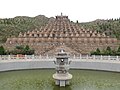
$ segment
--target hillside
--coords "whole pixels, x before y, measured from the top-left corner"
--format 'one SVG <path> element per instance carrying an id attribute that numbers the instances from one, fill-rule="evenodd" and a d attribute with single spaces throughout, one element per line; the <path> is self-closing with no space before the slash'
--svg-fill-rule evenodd
<path id="1" fill-rule="evenodd" d="M 17 36 L 19 33 L 20 32 L 25 32 L 29 30 L 32 30 L 36 28 L 40 28 L 40 27 L 45 25 L 47 22 L 48 24 L 48 22 L 50 18 L 48 18 L 43 15 L 39 15 L 35 17 L 20 16 L 14 17 L 16 18 L 0 19 L 0 43 L 2 43 L 6 41 L 7 37 L 13 36 Z M 96 30 L 100 32 L 104 32 L 108 35 L 112 37 L 118 37 L 116 38 L 120 39 L 120 19 L 116 19 L 102 20 L 99 19 L 91 22 L 81 23 L 75 22 L 77 23 L 81 26 L 82 26 L 87 29 Z M 55 18 L 51 18 L 51 20 L 53 19 Z"/>
<path id="2" fill-rule="evenodd" d="M 1 19 L 0 20 L 0 43 L 5 42 L 7 37 L 13 36 L 17 36 L 19 33 L 20 32 L 24 32 L 30 30 L 34 30 L 32 29 L 38 28 L 42 26 L 43 26 L 48 22 L 49 18 L 48 18 L 43 15 L 38 15 L 40 16 L 32 17 L 20 16 L 14 17 L 16 18 Z"/>
<path id="3" fill-rule="evenodd" d="M 114 19 L 104 20 L 100 20 L 100 19 L 90 22 L 84 23 L 80 23 L 79 25 L 84 27 L 84 28 L 88 29 L 88 28 L 92 30 L 96 30 L 100 32 L 105 32 L 107 36 L 108 35 L 112 37 L 118 37 L 116 38 L 120 39 L 120 18 L 118 19 Z"/>

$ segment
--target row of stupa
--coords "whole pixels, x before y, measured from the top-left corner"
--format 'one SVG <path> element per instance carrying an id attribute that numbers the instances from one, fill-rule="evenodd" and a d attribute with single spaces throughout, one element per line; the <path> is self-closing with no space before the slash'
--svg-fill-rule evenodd
<path id="1" fill-rule="evenodd" d="M 62 16 L 56 16 L 56 19 L 54 19 L 48 22 L 48 24 L 46 24 L 46 26 L 41 27 L 39 30 L 37 29 L 23 33 L 20 32 L 18 37 L 11 37 L 7 39 L 6 43 L 9 44 L 31 44 L 31 46 L 36 49 L 35 47 L 37 47 L 34 43 L 38 44 L 39 42 L 39 48 L 43 47 L 42 50 L 44 47 L 44 45 L 41 46 L 42 43 L 46 43 L 45 49 L 47 52 L 52 49 L 56 48 L 59 43 L 65 43 L 63 44 L 68 47 L 70 46 L 71 49 L 74 50 L 76 42 L 78 43 L 78 50 L 77 48 L 75 49 L 80 51 L 78 51 L 79 53 L 81 52 L 80 47 L 81 49 L 81 45 L 86 44 L 86 47 L 91 47 L 93 43 L 94 44 L 93 46 L 96 44 L 97 44 L 98 49 L 100 44 L 101 44 L 100 48 L 103 47 L 105 47 L 109 45 L 112 47 L 117 47 L 119 42 L 117 39 L 118 38 L 113 38 L 106 35 L 105 35 L 104 31 L 103 33 L 99 33 L 99 32 L 87 29 L 87 30 L 82 27 L 79 26 L 78 23 L 71 22 L 68 17 L 69 16 L 65 16 L 61 15 Z M 46 49 L 50 47 L 52 47 L 52 48 L 48 50 Z M 57 45 L 52 44 L 54 43 L 58 43 Z M 94 49 L 93 48 L 92 46 L 92 49 L 88 51 L 88 52 Z M 40 51 L 36 53 L 39 54 Z M 32 46 L 32 44 L 33 44 L 35 45 Z M 48 45 L 46 44 L 49 43 Z M 45 52 L 44 49 L 43 51 Z M 83 49 L 82 51 L 84 51 Z M 54 46 L 51 46 L 52 45 Z"/>

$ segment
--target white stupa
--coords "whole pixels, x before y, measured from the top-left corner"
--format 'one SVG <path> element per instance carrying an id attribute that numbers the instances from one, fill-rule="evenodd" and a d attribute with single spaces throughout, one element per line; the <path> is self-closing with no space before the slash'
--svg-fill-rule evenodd
<path id="1" fill-rule="evenodd" d="M 68 54 L 65 52 L 63 51 L 65 50 L 60 50 L 60 51 L 58 54 L 57 52 L 56 59 L 54 62 L 56 65 L 56 72 L 57 73 L 53 74 L 53 78 L 55 79 L 55 84 L 60 86 L 64 86 L 69 85 L 69 80 L 72 79 L 72 75 L 68 72 L 69 68 L 69 66 L 70 62 L 68 58 L 69 58 Z"/>

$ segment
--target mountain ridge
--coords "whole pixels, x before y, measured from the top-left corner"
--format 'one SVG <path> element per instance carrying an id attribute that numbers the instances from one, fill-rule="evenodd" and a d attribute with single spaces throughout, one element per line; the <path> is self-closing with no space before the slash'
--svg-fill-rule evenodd
<path id="1" fill-rule="evenodd" d="M 17 16 L 13 18 L 8 18 L 0 19 L 0 43 L 4 43 L 8 37 L 14 36 L 18 36 L 19 32 L 23 32 L 23 33 L 29 30 L 31 30 L 29 31 L 33 30 L 37 28 L 38 30 L 41 26 L 45 26 L 51 19 L 51 21 L 54 20 L 54 17 L 51 17 L 49 18 L 44 15 L 39 15 L 34 17 L 24 16 Z M 78 25 L 85 28 L 86 29 L 95 30 L 99 32 L 104 32 L 108 35 L 112 37 L 116 37 L 116 38 L 120 39 L 120 18 L 116 19 L 109 19 L 105 20 L 101 19 L 98 19 L 94 21 L 82 23 L 76 22 L 74 23 L 78 23 Z"/>

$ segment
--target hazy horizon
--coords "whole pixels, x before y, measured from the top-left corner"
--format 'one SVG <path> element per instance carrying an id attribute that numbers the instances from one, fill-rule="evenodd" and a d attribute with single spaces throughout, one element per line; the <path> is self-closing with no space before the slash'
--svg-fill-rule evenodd
<path id="1" fill-rule="evenodd" d="M 69 18 L 71 21 L 75 21 L 78 20 L 80 22 L 86 22 L 93 21 L 97 19 L 104 19 L 119 18 L 120 16 L 120 11 L 119 13 L 120 4 L 119 6 L 120 1 L 118 0 L 48 0 L 50 1 L 46 0 L 1 0 L 0 3 L 1 3 L 0 7 L 1 15 L 0 13 L 0 18 L 12 18 L 18 16 L 25 16 L 34 17 L 38 15 L 45 15 L 47 17 L 54 17 L 61 14 L 61 12 L 65 15 L 69 16 Z"/>
<path id="2" fill-rule="evenodd" d="M 82 23 L 87 22 L 91 22 L 97 20 L 103 20 L 112 19 L 116 19 L 120 18 L 120 17 L 112 18 L 103 18 L 105 19 L 101 18 L 97 18 L 93 20 L 89 21 L 82 21 L 82 22 L 78 20 L 76 20 L 76 21 L 71 19 L 69 16 L 70 15 L 67 15 L 70 20 L 75 22 L 78 21 L 81 23 L 84 22 Z M 4 18 L 0 18 L 1 19 L 6 19 L 18 17 L 20 16 L 20 17 L 25 17 L 21 15 L 22 16 L 19 15 L 18 16 L 8 17 Z M 27 17 L 35 17 L 41 15 L 42 15 L 44 14 L 38 14 L 40 15 L 31 16 L 24 16 Z M 58 16 L 57 15 L 53 16 L 47 18 L 55 17 L 54 18 L 56 17 L 54 16 Z M 46 18 L 47 16 L 48 15 L 44 15 Z M 61 15 L 59 14 L 58 14 L 59 16 Z"/>

